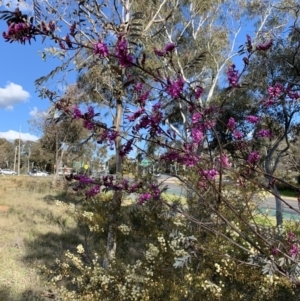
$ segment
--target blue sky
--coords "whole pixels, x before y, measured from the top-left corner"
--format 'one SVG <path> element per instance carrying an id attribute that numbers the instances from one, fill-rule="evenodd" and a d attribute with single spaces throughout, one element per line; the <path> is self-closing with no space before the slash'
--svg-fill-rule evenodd
<path id="1" fill-rule="evenodd" d="M 0 136 L 9 139 L 18 139 L 20 127 L 22 132 L 21 140 L 36 140 L 39 134 L 29 125 L 28 120 L 33 118 L 38 111 L 44 111 L 50 106 L 47 100 L 41 100 L 35 90 L 34 80 L 46 74 L 58 65 L 54 60 L 44 62 L 38 52 L 45 46 L 41 44 L 41 39 L 37 39 L 37 43 L 33 41 L 31 45 L 22 45 L 18 43 L 6 43 L 2 36 L 2 32 L 7 30 L 6 23 L 0 20 L 0 30 L 1 34 L 0 39 L 0 118 Z M 4 7 L 0 6 L 1 11 Z"/>
<path id="2" fill-rule="evenodd" d="M 44 62 L 38 52 L 46 48 L 41 42 L 41 38 L 38 37 L 36 42 L 33 40 L 31 45 L 22 45 L 18 43 L 6 43 L 2 36 L 2 32 L 7 30 L 6 22 L 0 20 L 0 66 L 1 70 L 0 75 L 0 116 L 1 120 L 0 127 L 0 136 L 9 139 L 17 139 L 19 136 L 19 131 L 21 126 L 22 136 L 22 140 L 36 140 L 38 137 L 38 132 L 29 125 L 28 120 L 33 118 L 37 112 L 45 111 L 49 107 L 49 103 L 47 99 L 41 100 L 35 90 L 34 81 L 38 78 L 47 74 L 59 64 L 59 61 L 51 59 Z M 237 45 L 244 43 L 246 40 L 246 33 L 253 35 L 253 30 L 250 24 L 240 32 L 237 41 Z M 242 57 L 239 56 L 233 59 L 239 69 L 242 70 Z M 5 5 L 9 0 L 0 0 Z M 0 10 L 7 9 L 5 6 L 0 6 Z M 17 0 L 11 2 L 17 2 Z"/>
<path id="3" fill-rule="evenodd" d="M 20 127 L 21 128 L 23 140 L 36 140 L 38 137 L 38 132 L 29 125 L 28 120 L 33 118 L 37 112 L 44 111 L 49 107 L 49 103 L 47 99 L 41 100 L 35 90 L 34 81 L 38 78 L 47 74 L 60 63 L 51 59 L 44 62 L 38 52 L 42 50 L 46 46 L 41 43 L 41 39 L 37 37 L 37 41 L 32 41 L 32 45 L 22 45 L 18 43 L 7 43 L 2 37 L 2 32 L 7 30 L 6 23 L 1 20 L 0 23 L 0 64 L 1 68 L 0 77 L 0 116 L 1 120 L 0 127 L 0 136 L 9 139 L 18 139 Z M 2 3 L 6 4 L 9 0 L 3 0 Z M 4 6 L 0 6 L 0 9 L 8 9 Z M 17 0 L 12 1 L 17 3 Z"/>

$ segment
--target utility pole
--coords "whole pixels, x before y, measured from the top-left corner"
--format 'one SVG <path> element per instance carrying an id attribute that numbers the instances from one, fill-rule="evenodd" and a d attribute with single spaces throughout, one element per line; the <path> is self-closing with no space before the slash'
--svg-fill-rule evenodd
<path id="1" fill-rule="evenodd" d="M 16 171 L 16 164 L 17 152 L 18 146 L 15 146 L 14 161 L 14 165 L 13 170 Z"/>
<path id="2" fill-rule="evenodd" d="M 18 175 L 20 175 L 20 153 L 21 139 L 21 125 L 20 127 L 19 138 L 19 142 L 18 157 Z"/>

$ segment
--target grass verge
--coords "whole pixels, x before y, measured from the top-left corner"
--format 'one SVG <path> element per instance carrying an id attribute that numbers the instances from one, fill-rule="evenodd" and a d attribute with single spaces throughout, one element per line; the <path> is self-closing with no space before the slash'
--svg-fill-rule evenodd
<path id="1" fill-rule="evenodd" d="M 282 189 L 284 190 L 279 190 L 281 195 L 281 196 L 290 197 L 297 198 L 299 195 L 299 193 L 293 190 L 292 190 Z"/>
<path id="2" fill-rule="evenodd" d="M 80 239 L 73 234 L 76 225 L 72 219 L 65 214 L 65 209 L 60 206 L 57 206 L 55 201 L 56 197 L 51 188 L 51 181 L 43 179 L 39 179 L 16 177 L 0 177 L 0 234 L 0 301 L 11 301 L 53 300 L 55 297 L 47 285 L 41 277 L 38 267 L 41 264 L 48 264 L 58 258 L 60 258 L 66 249 L 74 249 L 77 245 Z"/>

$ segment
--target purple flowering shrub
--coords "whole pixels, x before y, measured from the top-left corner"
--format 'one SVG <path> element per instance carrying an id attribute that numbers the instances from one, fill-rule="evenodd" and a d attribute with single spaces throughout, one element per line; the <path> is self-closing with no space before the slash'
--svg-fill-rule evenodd
<path id="1" fill-rule="evenodd" d="M 197 254 L 204 253 L 208 256 L 213 250 L 217 252 L 218 242 L 224 246 L 221 256 L 229 256 L 232 261 L 266 268 L 271 263 L 270 271 L 285 277 L 293 283 L 299 285 L 297 274 L 292 268 L 298 267 L 299 243 L 297 238 L 272 235 L 268 236 L 256 224 L 255 216 L 259 210 L 260 201 L 255 202 L 255 193 L 263 191 L 274 194 L 275 177 L 263 164 L 267 161 L 262 147 L 258 144 L 273 141 L 276 133 L 267 127 L 268 116 L 272 116 L 281 109 L 284 102 L 292 106 L 298 101 L 300 91 L 293 89 L 289 83 L 271 83 L 265 91 L 263 97 L 256 102 L 255 112 L 248 112 L 241 121 L 230 115 L 225 118 L 223 114 L 226 103 L 218 104 L 205 104 L 206 89 L 198 83 L 192 83 L 180 73 L 173 61 L 176 54 L 176 45 L 170 42 L 158 49 L 152 49 L 156 60 L 168 60 L 167 67 L 161 62 L 163 72 L 148 65 L 145 52 L 139 56 L 134 53 L 126 35 L 119 32 L 111 39 L 103 37 L 92 43 L 79 43 L 76 37 L 76 24 L 71 24 L 67 34 L 63 37 L 59 36 L 52 21 L 35 26 L 31 23 L 19 17 L 20 11 L 15 11 L 17 17 L 3 34 L 4 39 L 9 42 L 17 41 L 23 44 L 40 35 L 55 40 L 63 51 L 81 50 L 90 51 L 100 64 L 109 64 L 121 84 L 120 95 L 130 101 L 130 112 L 125 111 L 124 118 L 131 128 L 126 132 L 115 126 L 109 127 L 103 122 L 93 106 L 89 106 L 86 111 L 70 101 L 66 103 L 58 102 L 55 107 L 74 119 L 82 121 L 82 126 L 91 132 L 96 138 L 98 143 L 114 149 L 120 162 L 130 154 L 135 147 L 140 148 L 140 142 L 153 143 L 160 149 L 159 163 L 180 166 L 182 173 L 176 178 L 187 192 L 186 204 L 170 201 L 163 196 L 164 192 L 168 191 L 167 183 L 160 183 L 137 174 L 138 181 L 132 182 L 121 177 L 104 176 L 96 180 L 84 175 L 71 175 L 66 178 L 72 182 L 74 190 L 83 192 L 88 202 L 109 191 L 113 192 L 111 212 L 120 208 L 125 195 L 136 194 L 135 203 L 140 209 L 152 216 L 152 225 L 156 223 L 163 229 L 163 224 L 174 223 L 179 231 L 197 236 L 186 241 L 182 239 L 176 244 L 169 243 L 168 247 L 176 256 L 175 267 L 184 266 L 184 260 L 193 261 L 192 267 L 196 269 Z M 231 64 L 225 73 L 228 84 L 227 88 L 229 101 L 234 92 L 242 88 L 243 76 L 248 71 L 252 58 L 262 52 L 266 55 L 273 46 L 273 40 L 263 44 L 253 45 L 250 36 L 246 36 L 244 66 L 240 72 L 235 65 Z M 178 108 L 182 120 L 177 130 L 171 123 L 172 107 Z M 151 260 L 166 247 L 152 247 L 153 254 L 147 255 Z M 217 128 L 221 125 L 228 141 L 222 142 Z M 210 239 L 215 250 L 201 246 L 201 242 Z M 231 175 L 231 186 L 227 187 L 223 177 Z M 259 180 L 264 177 L 271 180 L 266 184 Z M 116 229 L 116 225 L 112 223 L 106 227 Z M 137 72 L 142 72 L 146 80 L 139 76 Z M 251 254 L 252 263 L 246 262 Z M 181 251 L 176 253 L 177 247 L 181 246 Z M 159 276 L 159 270 L 152 272 Z M 286 262 L 281 265 L 282 257 Z M 295 212 L 300 213 L 297 209 L 293 208 Z"/>

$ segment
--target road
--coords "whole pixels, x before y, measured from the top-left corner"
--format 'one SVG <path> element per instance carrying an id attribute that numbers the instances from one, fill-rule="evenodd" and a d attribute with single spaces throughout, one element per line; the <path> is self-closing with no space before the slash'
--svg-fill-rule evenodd
<path id="1" fill-rule="evenodd" d="M 269 214 L 273 216 L 276 216 L 275 208 L 276 210 L 275 198 L 272 196 L 267 196 L 264 201 L 261 205 L 260 207 L 263 212 L 268 208 L 269 210 Z M 300 214 L 292 209 L 287 205 L 283 203 L 283 211 L 284 219 L 293 219 L 300 220 Z M 296 198 L 292 198 L 282 197 L 283 200 L 287 202 L 290 206 L 298 210 L 298 203 Z"/>
<path id="2" fill-rule="evenodd" d="M 180 187 L 179 182 L 179 181 L 176 177 L 172 177 L 169 175 L 162 174 L 159 178 L 159 182 L 164 182 L 168 187 L 168 188 L 167 192 L 173 194 L 180 196 L 185 196 L 186 194 L 186 190 L 182 187 Z M 276 216 L 276 206 L 274 197 L 270 195 L 266 197 L 259 207 L 262 212 L 266 212 L 267 209 L 268 211 L 270 216 Z M 283 204 L 283 211 L 284 219 L 293 219 L 300 220 L 300 214 L 296 212 L 287 205 Z M 294 198 L 283 197 L 283 200 L 287 202 L 290 206 L 296 209 L 298 209 L 298 205 L 297 200 L 298 199 Z"/>

